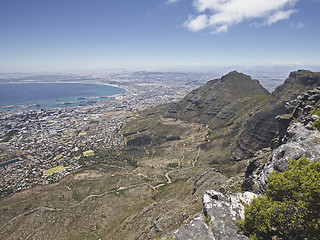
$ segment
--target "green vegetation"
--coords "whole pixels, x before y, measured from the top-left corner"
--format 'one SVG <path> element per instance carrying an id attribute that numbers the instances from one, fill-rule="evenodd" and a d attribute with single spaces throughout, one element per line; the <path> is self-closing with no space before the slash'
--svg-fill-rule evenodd
<path id="1" fill-rule="evenodd" d="M 99 164 L 106 165 L 111 165 L 119 167 L 125 167 L 123 168 L 129 167 L 131 170 L 131 167 L 136 168 L 137 166 L 137 162 L 134 158 L 134 154 L 130 151 L 133 149 L 128 147 L 124 147 L 120 149 L 109 149 L 93 152 L 95 151 L 91 150 L 83 152 L 83 156 L 80 156 L 79 163 L 84 166 L 85 166 L 89 169 L 96 168 Z M 92 163 L 96 163 L 93 166 Z"/>
<path id="2" fill-rule="evenodd" d="M 179 166 L 179 164 L 177 163 L 168 163 L 167 166 L 169 168 L 175 168 Z"/>
<path id="3" fill-rule="evenodd" d="M 147 145 L 151 143 L 152 141 L 152 139 L 148 136 L 141 136 L 139 137 L 138 137 L 128 141 L 127 144 L 129 146 L 136 146 Z"/>
<path id="4" fill-rule="evenodd" d="M 281 116 L 281 118 L 286 119 L 290 119 L 292 116 L 292 114 L 285 114 Z"/>
<path id="5" fill-rule="evenodd" d="M 318 72 L 313 72 L 309 70 L 299 70 L 299 72 L 310 75 L 311 76 L 320 76 L 320 73 Z"/>
<path id="6" fill-rule="evenodd" d="M 53 174 L 63 170 L 64 169 L 66 168 L 62 165 L 59 165 L 59 166 L 46 170 L 45 173 L 49 176 L 53 175 Z"/>
<path id="7" fill-rule="evenodd" d="M 315 127 L 320 131 L 320 120 L 318 120 L 314 122 L 313 125 Z"/>
<path id="8" fill-rule="evenodd" d="M 304 158 L 297 160 L 293 160 L 289 162 L 288 169 L 282 173 L 278 172 L 274 172 L 270 174 L 267 187 L 266 194 L 261 196 L 257 199 L 254 199 L 250 205 L 245 208 L 245 219 L 237 222 L 238 228 L 248 235 L 250 235 L 250 239 L 317 239 L 320 235 L 320 159 L 315 163 Z"/>
<path id="9" fill-rule="evenodd" d="M 318 109 L 314 109 L 309 115 L 309 117 L 313 117 L 311 116 L 314 115 L 320 116 L 320 108 L 316 108 Z M 320 130 L 320 120 L 318 120 L 314 122 L 313 125 L 313 126 L 319 130 Z"/>
<path id="10" fill-rule="evenodd" d="M 191 166 L 197 155 L 199 147 L 201 148 L 198 164 L 214 167 L 226 174 L 233 176 L 239 172 L 244 168 L 244 162 L 235 162 L 229 161 L 230 157 L 229 144 L 238 136 L 240 127 L 237 121 L 231 127 L 230 125 L 222 129 L 215 130 L 214 133 L 210 128 L 203 124 L 191 122 L 187 122 L 174 118 L 166 118 L 162 115 L 167 112 L 167 107 L 161 106 L 135 113 L 133 120 L 129 122 L 122 128 L 121 133 L 124 137 L 126 141 L 126 154 L 139 162 L 141 166 L 155 167 L 157 172 L 161 168 L 166 167 L 168 168 L 187 167 Z M 154 162 L 149 160 L 154 158 Z M 215 162 L 211 161 L 215 158 Z"/>
<path id="11" fill-rule="evenodd" d="M 209 216 L 205 215 L 204 218 L 206 223 L 209 228 L 210 226 L 211 218 Z"/>
<path id="12" fill-rule="evenodd" d="M 309 115 L 310 118 L 313 114 L 314 115 L 320 116 L 320 108 L 316 108 L 318 109 L 314 109 Z"/>

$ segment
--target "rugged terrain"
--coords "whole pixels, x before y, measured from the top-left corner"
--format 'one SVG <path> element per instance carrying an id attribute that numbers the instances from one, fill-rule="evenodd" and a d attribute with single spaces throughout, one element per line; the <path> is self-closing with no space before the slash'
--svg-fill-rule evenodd
<path id="1" fill-rule="evenodd" d="M 178 103 L 160 106 L 131 114 L 131 119 L 121 131 L 127 145 L 114 152 L 104 152 L 96 163 L 64 179 L 58 183 L 45 186 L 41 186 L 6 197 L 0 201 L 0 239 L 151 239 L 162 236 L 195 219 L 202 218 L 213 229 L 214 218 L 204 214 L 199 214 L 203 207 L 202 198 L 205 192 L 209 189 L 222 192 L 222 198 L 230 198 L 230 194 L 239 192 L 241 187 L 241 179 L 238 174 L 244 173 L 248 158 L 253 157 L 256 151 L 271 144 L 274 148 L 282 144 L 282 140 L 272 141 L 278 133 L 286 135 L 287 129 L 279 132 L 278 121 L 274 120 L 276 116 L 286 114 L 285 104 L 296 97 L 304 91 L 320 85 L 320 74 L 307 71 L 292 72 L 283 85 L 270 94 L 256 81 L 241 73 L 232 72 L 193 91 Z M 235 219 L 239 218 L 242 210 L 235 207 Z M 245 196 L 239 196 L 242 202 Z M 236 234 L 234 227 L 231 234 Z M 263 154 L 268 155 L 268 149 Z"/>
<path id="2" fill-rule="evenodd" d="M 320 89 L 319 87 L 301 94 L 293 101 L 287 102 L 286 107 L 287 114 L 280 116 L 276 118 L 279 124 L 278 145 L 271 148 L 259 150 L 252 159 L 248 160 L 245 173 L 242 181 L 242 192 L 236 193 L 225 193 L 225 189 L 221 188 L 219 192 L 211 190 L 206 191 L 203 197 L 203 208 L 202 212 L 198 213 L 195 218 L 178 229 L 167 234 L 166 237 L 173 236 L 175 240 L 190 239 L 247 239 L 249 238 L 239 233 L 235 225 L 235 221 L 244 218 L 244 204 L 248 204 L 252 199 L 257 197 L 256 193 L 265 193 L 268 177 L 271 172 L 276 171 L 282 172 L 287 168 L 289 160 L 305 157 L 313 161 L 320 159 Z"/>
<path id="3" fill-rule="evenodd" d="M 246 124 L 245 128 L 242 132 L 238 140 L 236 145 L 233 149 L 233 157 L 236 159 L 242 159 L 245 157 L 251 156 L 258 150 L 269 146 L 271 141 L 275 136 L 278 130 L 277 125 L 276 116 L 284 114 L 286 112 L 285 107 L 286 102 L 293 100 L 302 92 L 313 88 L 320 85 L 320 78 L 319 74 L 304 70 L 299 70 L 291 73 L 284 83 L 275 89 L 268 99 L 258 105 L 253 111 L 255 112 Z"/>
<path id="4" fill-rule="evenodd" d="M 275 117 L 279 125 L 279 135 L 275 142 L 278 144 L 272 151 L 269 156 L 260 151 L 256 153 L 256 155 L 252 160 L 248 161 L 245 175 L 245 179 L 242 185 L 244 189 L 256 192 L 257 193 L 263 193 L 266 187 L 268 175 L 273 171 L 283 171 L 287 166 L 289 160 L 294 159 L 298 159 L 302 157 L 306 157 L 310 160 L 314 161 L 320 158 L 320 134 L 319 130 L 320 108 L 320 89 L 319 87 L 303 93 L 294 100 L 286 103 L 286 110 L 287 114 Z"/>

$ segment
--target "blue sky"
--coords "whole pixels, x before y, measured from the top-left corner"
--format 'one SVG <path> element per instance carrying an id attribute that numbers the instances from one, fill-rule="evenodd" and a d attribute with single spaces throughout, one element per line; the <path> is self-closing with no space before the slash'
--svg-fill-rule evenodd
<path id="1" fill-rule="evenodd" d="M 259 65 L 296 65 L 301 66 L 316 65 L 320 66 L 320 0 L 0 0 L 0 72 L 27 71 L 53 71 L 86 70 L 117 68 L 140 70 L 185 68 L 190 69 L 200 66 Z"/>

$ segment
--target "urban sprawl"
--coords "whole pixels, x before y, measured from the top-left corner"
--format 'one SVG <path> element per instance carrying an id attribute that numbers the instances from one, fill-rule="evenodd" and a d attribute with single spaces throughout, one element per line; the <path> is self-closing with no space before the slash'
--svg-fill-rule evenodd
<path id="1" fill-rule="evenodd" d="M 124 145 L 123 137 L 119 134 L 119 130 L 127 119 L 131 117 L 134 111 L 152 107 L 179 99 L 184 95 L 207 80 L 205 76 L 195 81 L 191 75 L 189 79 L 186 75 L 177 74 L 151 73 L 141 72 L 137 73 L 122 73 L 106 77 L 96 76 L 95 82 L 116 84 L 129 90 L 126 93 L 116 96 L 115 100 L 101 100 L 95 105 L 82 107 L 45 109 L 27 110 L 22 107 L 18 109 L 10 110 L 3 108 L 0 113 L 0 197 L 25 189 L 54 182 L 63 177 L 82 168 L 81 158 L 91 157 L 101 150 L 118 148 Z M 62 80 L 69 79 L 64 75 Z M 11 81 L 16 80 L 12 77 Z M 86 78 L 82 79 L 87 82 Z"/>

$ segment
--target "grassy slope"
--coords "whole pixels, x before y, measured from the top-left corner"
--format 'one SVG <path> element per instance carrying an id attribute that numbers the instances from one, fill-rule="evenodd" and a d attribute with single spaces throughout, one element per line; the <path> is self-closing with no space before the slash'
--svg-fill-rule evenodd
<path id="1" fill-rule="evenodd" d="M 134 168 L 128 164 L 120 164 L 115 160 L 93 166 L 89 169 L 68 177 L 57 184 L 42 186 L 13 195 L 0 201 L 0 210 L 1 214 L 0 227 L 14 217 L 20 216 L 2 228 L 0 235 L 2 239 L 14 238 L 19 239 L 32 238 L 42 239 L 48 237 L 52 239 L 96 239 L 100 237 L 104 239 L 144 239 L 160 235 L 179 226 L 184 221 L 202 208 L 201 198 L 205 190 L 209 188 L 217 189 L 228 179 L 220 173 L 212 172 L 204 174 L 209 165 L 207 159 L 202 158 L 204 152 L 198 147 L 205 143 L 208 130 L 204 124 L 190 123 L 161 118 L 161 113 L 167 107 L 162 107 L 137 113 L 135 121 L 130 122 L 124 130 L 128 142 L 133 139 L 143 136 L 149 136 L 152 140 L 150 144 L 141 145 L 133 143 L 118 153 L 137 161 L 138 166 Z M 50 210 L 34 210 L 40 206 L 54 208 Z M 162 186 L 154 189 L 145 183 L 155 186 L 165 184 Z M 196 192 L 194 189 L 195 181 L 201 179 L 197 183 Z M 85 200 L 89 195 L 99 195 Z M 167 173 L 172 183 L 168 184 Z M 197 159 L 197 165 L 193 167 L 194 160 Z M 61 208 L 61 211 L 52 210 Z M 79 202 L 78 206 L 72 207 Z"/>

